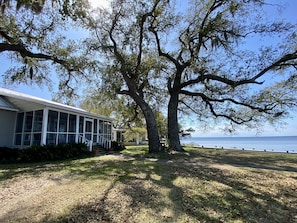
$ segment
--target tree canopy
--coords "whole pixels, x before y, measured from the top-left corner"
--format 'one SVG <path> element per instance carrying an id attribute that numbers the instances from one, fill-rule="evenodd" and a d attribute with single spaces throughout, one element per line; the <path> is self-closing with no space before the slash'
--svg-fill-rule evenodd
<path id="1" fill-rule="evenodd" d="M 173 149 L 181 150 L 178 132 L 178 108 L 196 113 L 199 120 L 222 119 L 229 121 L 228 127 L 229 131 L 234 131 L 238 125 L 246 125 L 250 127 L 258 127 L 260 123 L 268 121 L 274 122 L 287 115 L 287 111 L 296 107 L 297 103 L 296 93 L 296 67 L 297 61 L 296 24 L 290 24 L 279 21 L 271 20 L 261 15 L 267 5 L 265 1 L 231 1 L 211 0 L 209 1 L 194 1 L 186 13 L 177 12 L 169 7 L 165 8 L 160 14 L 156 14 L 151 21 L 149 30 L 154 34 L 159 56 L 166 59 L 172 72 L 168 77 L 167 85 L 170 96 L 168 107 L 168 114 L 169 146 Z M 264 45 L 257 41 L 259 48 L 253 51 L 244 47 L 251 38 L 268 38 L 279 39 L 281 42 Z M 168 40 L 175 43 L 174 46 L 168 44 Z M 165 20 L 169 17 L 177 19 Z M 167 32 L 171 34 L 168 38 Z M 286 36 L 282 39 L 278 37 Z"/>
<path id="2" fill-rule="evenodd" d="M 77 22 L 86 16 L 85 11 L 89 6 L 81 1 L 71 1 L 71 5 L 69 1 L 0 1 L 0 5 L 2 9 L 0 20 L 0 53 L 5 55 L 13 61 L 15 65 L 6 71 L 4 78 L 5 83 L 23 83 L 50 84 L 54 78 L 51 71 L 55 67 L 55 74 L 60 81 L 59 88 L 61 94 L 70 95 L 74 93 L 74 83 L 89 79 L 88 72 L 94 70 L 96 63 L 92 58 L 90 54 L 79 40 L 69 36 L 67 32 L 74 28 L 74 20 Z"/>
<path id="3" fill-rule="evenodd" d="M 159 77 L 161 77 L 162 65 L 162 61 L 156 60 L 151 48 L 150 39 L 146 34 L 148 30 L 147 21 L 163 1 L 141 1 L 137 2 L 131 1 L 116 1 L 111 1 L 111 8 L 108 10 L 102 9 L 97 11 L 94 17 L 89 20 L 88 27 L 94 34 L 94 38 L 90 38 L 88 42 L 93 50 L 99 52 L 103 59 L 101 72 L 103 76 L 104 87 L 112 89 L 117 93 L 131 97 L 140 108 L 146 121 L 146 123 L 150 152 L 156 152 L 161 150 L 159 135 L 156 119 L 154 115 L 154 111 L 151 105 L 153 100 L 158 98 L 157 88 L 154 87 Z"/>

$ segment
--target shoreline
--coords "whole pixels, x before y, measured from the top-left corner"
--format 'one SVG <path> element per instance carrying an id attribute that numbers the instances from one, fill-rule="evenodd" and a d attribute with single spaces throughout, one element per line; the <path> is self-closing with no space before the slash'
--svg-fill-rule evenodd
<path id="1" fill-rule="evenodd" d="M 242 149 L 234 147 L 234 148 L 225 147 L 218 148 L 220 147 L 208 147 L 210 146 L 204 147 L 203 145 L 199 146 L 190 144 L 183 144 L 182 142 L 182 146 L 185 147 L 190 147 L 198 149 L 202 149 L 217 150 L 228 150 L 237 151 L 254 152 L 270 153 L 281 154 L 297 154 L 297 150 L 290 150 L 284 151 L 270 150 L 263 149 L 263 150 L 252 149 L 248 149 L 242 148 Z"/>

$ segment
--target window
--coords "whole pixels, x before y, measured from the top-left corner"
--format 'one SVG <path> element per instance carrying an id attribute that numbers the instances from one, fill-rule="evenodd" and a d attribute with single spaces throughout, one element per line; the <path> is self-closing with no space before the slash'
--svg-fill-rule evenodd
<path id="1" fill-rule="evenodd" d="M 68 143 L 74 143 L 75 141 L 75 134 L 69 134 L 68 137 Z"/>
<path id="2" fill-rule="evenodd" d="M 107 123 L 107 134 L 109 134 L 110 136 L 111 132 L 111 123 Z"/>
<path id="3" fill-rule="evenodd" d="M 58 137 L 58 144 L 63 144 L 67 143 L 66 138 L 67 138 L 67 134 L 59 134 Z"/>
<path id="4" fill-rule="evenodd" d="M 18 113 L 17 118 L 16 129 L 16 133 L 22 133 L 23 131 L 23 127 L 24 113 L 22 112 L 23 113 Z"/>
<path id="5" fill-rule="evenodd" d="M 96 135 L 97 131 L 97 119 L 94 119 L 94 132 Z"/>
<path id="6" fill-rule="evenodd" d="M 79 133 L 83 133 L 84 119 L 84 117 L 80 116 L 79 119 Z"/>
<path id="7" fill-rule="evenodd" d="M 48 114 L 48 120 L 47 131 L 50 132 L 57 132 L 58 118 L 58 112 L 56 111 L 52 111 L 50 110 Z"/>
<path id="8" fill-rule="evenodd" d="M 69 132 L 76 132 L 76 116 L 71 114 L 69 116 Z"/>
<path id="9" fill-rule="evenodd" d="M 16 146 L 20 146 L 21 144 L 22 138 L 22 134 L 16 134 L 15 140 L 15 144 Z"/>
<path id="10" fill-rule="evenodd" d="M 33 112 L 26 112 L 25 115 L 25 130 L 23 131 L 27 132 L 31 132 L 32 128 L 33 114 Z"/>
<path id="11" fill-rule="evenodd" d="M 18 146 L 40 145 L 41 141 L 41 136 L 43 117 L 43 110 L 36 110 L 38 111 L 33 111 L 22 113 L 18 113 L 17 118 L 16 128 L 15 141 L 15 145 Z"/>
<path id="12" fill-rule="evenodd" d="M 35 111 L 34 121 L 34 125 L 33 132 L 41 132 L 42 130 L 43 113 L 43 110 L 37 110 L 39 111 Z"/>
<path id="13" fill-rule="evenodd" d="M 68 118 L 68 114 L 66 113 L 62 113 L 61 111 L 60 115 L 59 124 L 59 132 L 67 132 L 67 126 Z"/>
<path id="14" fill-rule="evenodd" d="M 111 122 L 108 122 L 94 118 L 86 118 L 83 116 L 73 114 L 69 114 L 66 112 L 61 112 L 52 110 L 48 110 L 47 124 L 46 133 L 46 144 L 57 144 L 72 143 L 78 140 L 82 142 L 85 139 L 91 140 L 95 143 L 106 143 L 108 139 L 111 139 L 111 134 L 112 129 Z M 35 111 L 21 112 L 17 114 L 17 119 L 15 129 L 15 137 L 14 142 L 15 146 L 23 147 L 22 146 L 40 145 L 42 141 L 42 135 L 44 115 L 44 110 L 37 110 Z M 79 132 L 79 135 L 76 133 Z"/>
<path id="15" fill-rule="evenodd" d="M 86 121 L 86 123 L 85 132 L 92 133 L 92 123 L 93 125 L 92 121 Z"/>
<path id="16" fill-rule="evenodd" d="M 80 116 L 79 117 L 79 123 L 77 120 L 78 115 L 71 114 L 64 112 L 49 110 L 48 117 L 48 125 L 46 139 L 46 143 L 49 144 L 59 144 L 72 143 L 76 142 L 77 137 L 76 132 L 77 134 L 77 123 L 79 126 L 79 130 L 81 134 L 83 133 L 84 123 L 84 117 Z"/>
<path id="17" fill-rule="evenodd" d="M 29 146 L 31 142 L 31 133 L 27 134 L 24 134 L 23 143 L 23 145 Z"/>
<path id="18" fill-rule="evenodd" d="M 32 145 L 40 145 L 41 141 L 41 133 L 35 133 L 37 134 L 33 134 L 33 140 Z"/>
<path id="19" fill-rule="evenodd" d="M 46 144 L 56 144 L 56 142 L 57 134 L 49 133 L 48 132 L 46 140 Z"/>
<path id="20" fill-rule="evenodd" d="M 21 146 L 22 144 L 23 127 L 24 117 L 24 113 L 22 112 L 23 113 L 18 113 L 17 116 L 16 128 L 15 143 L 16 146 Z"/>
<path id="21" fill-rule="evenodd" d="M 103 121 L 101 119 L 99 122 L 99 133 L 103 133 L 104 132 L 103 129 Z"/>
<path id="22" fill-rule="evenodd" d="M 97 129 L 98 125 L 97 121 L 99 120 L 95 119 L 94 119 L 94 125 L 93 134 L 94 132 L 93 138 L 93 142 L 96 143 L 98 142 L 97 135 L 98 127 Z"/>

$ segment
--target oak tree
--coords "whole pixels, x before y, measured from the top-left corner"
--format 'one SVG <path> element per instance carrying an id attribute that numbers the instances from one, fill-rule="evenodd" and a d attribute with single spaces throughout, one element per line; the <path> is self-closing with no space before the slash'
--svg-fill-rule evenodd
<path id="1" fill-rule="evenodd" d="M 161 63 L 155 59 L 156 55 L 152 53 L 151 42 L 151 38 L 146 34 L 149 34 L 148 27 L 148 21 L 162 3 L 162 0 L 152 1 L 140 1 L 117 0 L 111 1 L 110 9 L 99 9 L 95 12 L 93 17 L 87 25 L 93 33 L 94 38 L 90 38 L 88 41 L 90 48 L 100 53 L 102 59 L 101 63 L 103 68 L 101 70 L 103 86 L 107 89 L 112 89 L 118 94 L 125 95 L 131 97 L 140 108 L 145 118 L 149 145 L 149 152 L 156 152 L 161 151 L 159 133 L 154 111 L 151 105 L 153 100 L 158 94 L 157 89 L 154 89 L 154 85 L 157 81 L 163 68 Z"/>
<path id="2" fill-rule="evenodd" d="M 172 73 L 168 77 L 167 85 L 170 96 L 168 107 L 168 130 L 169 148 L 177 150 L 182 150 L 179 137 L 178 118 L 178 108 L 198 114 L 197 120 L 210 122 L 211 118 L 216 120 L 223 119 L 230 123 L 228 129 L 232 132 L 238 126 L 246 125 L 250 127 L 256 127 L 267 121 L 274 122 L 286 116 L 289 110 L 295 108 L 297 104 L 296 91 L 296 69 L 297 65 L 296 24 L 290 24 L 277 20 L 268 20 L 263 12 L 267 6 L 266 1 L 220 0 L 207 0 L 203 1 L 192 1 L 188 8 L 181 11 L 172 9 L 169 2 L 158 14 L 154 14 L 149 29 L 154 34 L 159 56 L 166 59 Z M 246 47 L 247 41 L 260 46 L 253 50 Z M 263 40 L 267 42 L 271 41 L 271 44 L 260 44 Z M 176 19 L 167 20 L 168 15 Z M 174 45 L 167 44 L 173 42 Z"/>

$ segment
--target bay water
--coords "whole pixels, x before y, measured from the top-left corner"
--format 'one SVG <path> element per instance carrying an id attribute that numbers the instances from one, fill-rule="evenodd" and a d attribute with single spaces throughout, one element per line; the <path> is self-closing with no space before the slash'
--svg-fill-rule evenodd
<path id="1" fill-rule="evenodd" d="M 246 150 L 264 151 L 271 152 L 297 153 L 297 136 L 273 136 L 269 137 L 189 137 L 181 138 L 182 145 L 189 145 L 207 148 L 216 148 Z"/>

